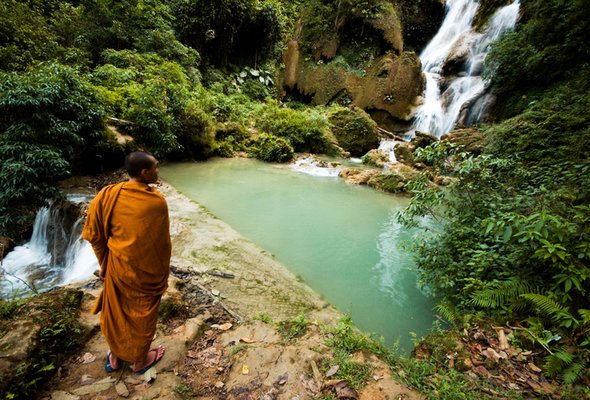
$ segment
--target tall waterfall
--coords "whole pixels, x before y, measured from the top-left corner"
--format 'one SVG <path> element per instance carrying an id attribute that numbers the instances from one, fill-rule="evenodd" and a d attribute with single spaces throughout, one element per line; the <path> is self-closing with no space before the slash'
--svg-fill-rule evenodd
<path id="1" fill-rule="evenodd" d="M 38 291 L 48 290 L 54 287 L 89 278 L 98 267 L 97 260 L 89 243 L 81 238 L 82 225 L 83 219 L 79 218 L 72 226 L 64 226 L 63 218 L 60 218 L 59 210 L 49 205 L 40 209 L 36 216 L 30 241 L 23 245 L 15 247 L 0 263 L 0 297 L 9 297 L 22 295 L 33 287 Z"/>
<path id="2" fill-rule="evenodd" d="M 499 8 L 487 23 L 482 33 L 475 32 L 471 26 L 479 5 L 477 0 L 447 0 L 445 18 L 438 32 L 420 55 L 422 66 L 426 79 L 426 87 L 423 104 L 416 114 L 414 125 L 408 134 L 413 135 L 416 130 L 427 132 L 439 137 L 453 129 L 463 109 L 475 105 L 471 104 L 485 93 L 486 84 L 481 75 L 483 64 L 491 43 L 499 38 L 508 30 L 514 27 L 518 19 L 520 4 L 518 0 L 507 6 Z M 467 47 L 468 54 L 463 69 L 453 78 L 443 78 L 443 69 L 450 55 L 461 46 Z M 487 105 L 485 100 L 481 100 L 471 111 L 470 121 L 475 123 L 479 120 Z M 441 94 L 441 87 L 445 89 Z"/>

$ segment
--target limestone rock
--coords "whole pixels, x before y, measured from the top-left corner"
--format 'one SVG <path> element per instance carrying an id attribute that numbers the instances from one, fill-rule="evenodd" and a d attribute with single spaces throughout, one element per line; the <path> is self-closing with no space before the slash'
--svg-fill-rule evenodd
<path id="1" fill-rule="evenodd" d="M 415 147 L 416 148 L 423 148 L 428 146 L 437 141 L 439 140 L 434 136 L 428 133 L 423 132 L 419 131 L 416 131 L 415 134 L 414 138 L 411 139 L 410 143 L 412 143 Z"/>
<path id="2" fill-rule="evenodd" d="M 356 184 L 358 185 L 367 184 L 370 179 L 380 174 L 378 170 L 369 169 L 347 168 L 340 171 L 339 176 L 344 179 L 345 182 L 351 184 Z"/>
<path id="3" fill-rule="evenodd" d="M 73 395 L 65 391 L 54 391 L 51 395 L 51 400 L 79 400 L 81 396 Z"/>
<path id="4" fill-rule="evenodd" d="M 476 129 L 472 128 L 461 129 L 455 130 L 441 137 L 441 140 L 450 142 L 461 146 L 464 150 L 472 153 L 477 154 L 481 153 L 484 145 L 484 136 L 481 132 Z"/>
<path id="5" fill-rule="evenodd" d="M 378 149 L 372 149 L 363 156 L 362 159 L 363 163 L 369 165 L 381 168 L 387 163 L 389 162 L 389 156 L 382 151 Z"/>
<path id="6" fill-rule="evenodd" d="M 454 75 L 463 70 L 463 68 L 470 54 L 471 47 L 481 34 L 476 33 L 472 31 L 466 31 L 453 44 L 449 53 L 444 62 L 443 71 L 444 76 Z"/>
<path id="7" fill-rule="evenodd" d="M 413 153 L 416 148 L 414 144 L 403 142 L 405 143 L 400 143 L 395 146 L 394 151 L 395 156 L 398 162 L 405 164 L 412 167 L 415 163 L 415 159 Z"/>
<path id="8" fill-rule="evenodd" d="M 72 391 L 75 395 L 82 396 L 90 394 L 97 393 L 104 391 L 112 387 L 115 382 L 115 379 L 111 377 L 106 377 L 108 378 L 103 379 L 92 384 L 83 386 Z"/>

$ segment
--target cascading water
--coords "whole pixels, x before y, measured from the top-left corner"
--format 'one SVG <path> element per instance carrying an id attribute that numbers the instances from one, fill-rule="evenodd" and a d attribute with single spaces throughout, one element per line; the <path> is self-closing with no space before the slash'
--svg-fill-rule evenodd
<path id="1" fill-rule="evenodd" d="M 22 295 L 32 288 L 39 291 L 48 290 L 54 287 L 89 278 L 98 267 L 92 248 L 89 243 L 81 239 L 82 218 L 78 219 L 71 227 L 64 227 L 57 210 L 50 205 L 42 208 L 38 211 L 34 224 L 33 231 L 30 241 L 24 245 L 15 247 L 0 263 L 0 297 L 10 297 Z M 57 243 L 62 239 L 64 243 Z"/>
<path id="2" fill-rule="evenodd" d="M 439 137 L 453 129 L 462 110 L 485 92 L 486 84 L 481 75 L 484 60 L 489 50 L 490 44 L 501 37 L 506 31 L 514 27 L 518 19 L 520 4 L 518 0 L 507 6 L 499 8 L 488 22 L 486 27 L 480 34 L 473 31 L 472 24 L 480 3 L 474 0 L 448 0 L 446 16 L 439 31 L 420 55 L 426 80 L 426 87 L 423 104 L 416 115 L 414 126 L 409 132 L 411 136 L 417 130 L 427 132 Z M 454 79 L 447 79 L 445 91 L 441 94 L 441 85 L 443 81 L 443 69 L 452 51 L 462 44 L 468 44 L 468 53 L 464 70 L 458 73 Z M 471 117 L 471 122 L 477 122 L 485 110 L 485 102 L 480 102 L 475 112 L 476 115 Z"/>

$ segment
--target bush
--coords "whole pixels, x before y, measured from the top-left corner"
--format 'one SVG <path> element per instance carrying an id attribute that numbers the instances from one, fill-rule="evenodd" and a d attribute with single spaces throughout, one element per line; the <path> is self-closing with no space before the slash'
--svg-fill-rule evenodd
<path id="1" fill-rule="evenodd" d="M 279 108 L 275 103 L 269 102 L 263 109 L 261 114 L 257 116 L 256 125 L 260 130 L 267 132 L 275 136 L 287 139 L 293 147 L 294 151 L 301 152 L 324 153 L 333 152 L 333 145 L 329 139 L 330 132 L 327 118 L 320 111 L 316 109 L 300 111 L 287 108 Z"/>
<path id="2" fill-rule="evenodd" d="M 356 107 L 352 108 L 334 107 L 329 114 L 329 119 L 332 131 L 340 147 L 349 152 L 353 156 L 362 156 L 370 150 L 378 147 L 379 141 L 377 125 L 366 112 L 361 109 Z"/>
<path id="3" fill-rule="evenodd" d="M 254 152 L 257 159 L 268 162 L 286 162 L 291 160 L 294 155 L 294 151 L 289 142 L 282 138 L 267 134 L 262 134 L 258 139 Z"/>
<path id="4" fill-rule="evenodd" d="M 44 203 L 45 199 L 57 195 L 55 183 L 72 172 L 72 166 L 82 165 L 81 155 L 83 150 L 92 148 L 102 143 L 105 139 L 103 119 L 104 114 L 94 89 L 80 78 L 73 69 L 55 64 L 48 64 L 24 73 L 2 73 L 0 77 L 0 168 L 0 235 L 20 237 L 34 216 L 32 210 Z"/>

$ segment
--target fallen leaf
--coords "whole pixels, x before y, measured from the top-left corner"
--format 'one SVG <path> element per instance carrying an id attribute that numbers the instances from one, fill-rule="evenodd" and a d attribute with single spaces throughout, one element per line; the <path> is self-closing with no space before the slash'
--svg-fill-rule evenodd
<path id="1" fill-rule="evenodd" d="M 86 352 L 81 358 L 80 356 L 80 362 L 83 364 L 87 364 L 95 361 L 96 360 L 96 356 L 91 353 Z"/>
<path id="2" fill-rule="evenodd" d="M 155 367 L 156 366 L 153 366 L 147 370 L 142 376 L 145 382 L 148 383 L 156 379 L 157 375 L 157 371 Z"/>
<path id="3" fill-rule="evenodd" d="M 276 380 L 275 379 L 275 384 L 282 385 L 283 385 L 287 382 L 288 378 L 288 373 L 286 372 L 278 376 Z"/>
<path id="4" fill-rule="evenodd" d="M 247 365 L 243 365 L 242 368 L 242 374 L 245 375 L 249 374 L 249 367 Z"/>
<path id="5" fill-rule="evenodd" d="M 225 383 L 224 385 L 224 382 L 220 381 L 218 381 L 215 383 L 215 387 L 219 389 L 224 387 Z"/>
<path id="6" fill-rule="evenodd" d="M 125 398 L 129 396 L 129 391 L 126 386 L 122 381 L 119 381 L 115 386 L 116 391 L 119 396 L 125 397 Z"/>
<path id="7" fill-rule="evenodd" d="M 503 329 L 498 331 L 499 346 L 500 350 L 506 350 L 510 347 L 506 336 Z"/>
<path id="8" fill-rule="evenodd" d="M 543 371 L 533 363 L 531 361 L 529 364 L 528 362 L 528 367 L 533 371 L 539 373 Z"/>
<path id="9" fill-rule="evenodd" d="M 241 339 L 240 337 L 240 342 L 246 343 L 249 344 L 257 342 L 253 339 L 248 337 L 242 337 Z"/>
<path id="10" fill-rule="evenodd" d="M 229 330 L 233 325 L 233 324 L 228 322 L 220 325 L 216 324 L 212 325 L 212 327 L 220 330 L 225 331 Z"/>
<path id="11" fill-rule="evenodd" d="M 384 376 L 382 375 L 378 375 L 376 374 L 371 377 L 376 381 L 378 381 L 384 379 Z"/>
<path id="12" fill-rule="evenodd" d="M 334 365 L 326 372 L 325 376 L 328 378 L 336 374 L 340 367 L 339 365 Z"/>

